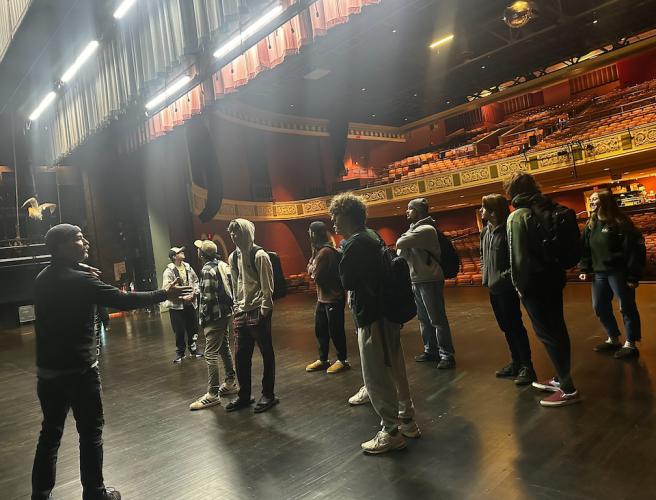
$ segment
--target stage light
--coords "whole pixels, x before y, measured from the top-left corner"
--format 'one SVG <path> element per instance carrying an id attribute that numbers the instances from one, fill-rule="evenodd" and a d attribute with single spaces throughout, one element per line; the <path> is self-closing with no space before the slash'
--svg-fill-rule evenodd
<path id="1" fill-rule="evenodd" d="M 163 102 L 169 97 L 176 92 L 181 89 L 191 81 L 191 77 L 185 75 L 177 80 L 162 92 L 148 102 L 145 106 L 147 110 L 149 110 L 157 106 Z"/>
<path id="2" fill-rule="evenodd" d="M 239 46 L 243 42 L 255 34 L 261 29 L 271 22 L 282 13 L 284 9 L 280 4 L 267 12 L 242 31 L 219 48 L 214 54 L 215 58 L 220 58 Z"/>
<path id="3" fill-rule="evenodd" d="M 55 91 L 50 91 L 43 99 L 37 107 L 29 116 L 29 121 L 34 121 L 38 119 L 38 118 L 48 105 L 55 99 L 56 95 Z"/>
<path id="4" fill-rule="evenodd" d="M 72 65 L 68 68 L 62 76 L 61 79 L 62 82 L 68 82 L 72 79 L 79 69 L 89 58 L 97 49 L 99 45 L 99 41 L 94 40 L 89 43 L 76 59 Z"/>
<path id="5" fill-rule="evenodd" d="M 451 34 L 447 36 L 430 44 L 429 47 L 432 49 L 442 45 L 449 42 L 453 40 L 454 36 L 455 35 Z"/>
<path id="6" fill-rule="evenodd" d="M 113 17 L 116 19 L 120 19 L 124 17 L 128 10 L 132 7 L 136 0 L 124 0 L 113 13 Z"/>

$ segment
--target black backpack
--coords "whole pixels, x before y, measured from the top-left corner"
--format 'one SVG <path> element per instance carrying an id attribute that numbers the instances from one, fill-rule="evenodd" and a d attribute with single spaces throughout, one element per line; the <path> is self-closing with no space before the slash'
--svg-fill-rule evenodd
<path id="1" fill-rule="evenodd" d="M 447 279 L 451 279 L 455 278 L 460 270 L 461 263 L 460 258 L 450 238 L 444 235 L 440 230 L 436 228 L 441 254 L 440 260 L 439 262 L 445 278 Z"/>
<path id="2" fill-rule="evenodd" d="M 539 237 L 539 249 L 543 261 L 548 264 L 555 265 L 563 270 L 571 269 L 579 263 L 582 255 L 582 249 L 581 236 L 575 211 L 563 205 L 556 203 L 549 199 L 534 204 L 531 209 L 536 224 Z"/>
<path id="3" fill-rule="evenodd" d="M 403 324 L 415 317 L 417 313 L 415 300 L 411 282 L 409 268 L 406 260 L 398 256 L 394 250 L 386 246 L 381 239 L 381 257 L 383 269 L 382 276 L 382 280 L 384 304 L 384 316 L 389 320 L 396 323 Z"/>
<path id="4" fill-rule="evenodd" d="M 272 299 L 275 300 L 287 296 L 287 283 L 282 268 L 280 258 L 276 252 L 268 251 L 265 250 L 268 255 L 272 265 L 274 284 L 274 289 Z M 250 256 L 250 261 L 253 268 L 256 269 L 255 260 L 256 254 L 259 250 L 263 250 L 263 248 L 257 245 L 252 245 Z M 237 261 L 237 254 L 235 251 L 232 256 L 234 268 L 238 270 Z"/>

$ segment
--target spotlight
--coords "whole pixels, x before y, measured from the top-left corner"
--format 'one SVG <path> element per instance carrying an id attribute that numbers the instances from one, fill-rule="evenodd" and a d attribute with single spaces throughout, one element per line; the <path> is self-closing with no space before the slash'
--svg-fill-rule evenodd
<path id="1" fill-rule="evenodd" d="M 535 2 L 529 1 L 518 0 L 507 6 L 504 11 L 503 21 L 511 28 L 515 29 L 523 27 L 534 18 L 537 16 L 537 11 Z"/>
<path id="2" fill-rule="evenodd" d="M 453 40 L 454 36 L 453 34 L 450 34 L 430 44 L 428 47 L 432 49 L 447 43 Z"/>

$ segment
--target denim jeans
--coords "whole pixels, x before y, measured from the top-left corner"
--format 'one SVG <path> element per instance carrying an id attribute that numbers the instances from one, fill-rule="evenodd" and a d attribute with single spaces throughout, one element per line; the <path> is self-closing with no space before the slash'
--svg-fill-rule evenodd
<path id="1" fill-rule="evenodd" d="M 635 342 L 641 340 L 641 322 L 635 299 L 635 289 L 628 286 L 625 273 L 621 272 L 607 273 L 600 272 L 594 274 L 592 285 L 592 300 L 595 313 L 601 322 L 609 337 L 618 338 L 621 334 L 612 307 L 612 300 L 614 296 L 618 298 L 626 335 L 628 341 Z"/>
<path id="2" fill-rule="evenodd" d="M 203 331 L 206 340 L 205 351 L 205 358 L 208 370 L 208 393 L 217 396 L 219 392 L 220 383 L 218 358 L 220 354 L 223 362 L 226 380 L 234 380 L 235 374 L 232 357 L 229 344 L 229 330 L 232 319 L 231 315 L 217 320 L 204 326 Z"/>
<path id="3" fill-rule="evenodd" d="M 336 350 L 337 358 L 341 361 L 347 361 L 347 351 L 346 338 L 344 324 L 344 310 L 345 304 L 343 301 L 335 303 L 327 303 L 317 302 L 315 313 L 315 333 L 319 346 L 319 355 L 321 361 L 328 361 L 330 339 L 332 340 Z"/>
<path id="4" fill-rule="evenodd" d="M 434 355 L 438 354 L 441 359 L 453 358 L 454 350 L 450 328 L 446 313 L 444 299 L 444 281 L 439 281 L 412 283 L 417 309 L 417 313 L 420 324 L 420 331 L 424 345 L 424 351 L 429 354 Z"/>
<path id="5" fill-rule="evenodd" d="M 81 373 L 61 376 L 54 378 L 37 378 L 37 392 L 43 414 L 42 427 L 37 446 L 32 473 L 32 500 L 47 499 L 55 484 L 57 457 L 65 422 L 68 412 L 72 408 L 79 437 L 80 469 L 84 500 L 94 500 L 101 497 L 105 490 L 102 469 L 103 460 L 102 431 L 104 423 L 99 370 L 96 366 Z"/>
<path id="6" fill-rule="evenodd" d="M 506 340 L 510 350 L 513 364 L 517 367 L 532 367 L 531 354 L 530 346 L 526 329 L 523 323 L 519 297 L 515 289 L 496 294 L 490 294 L 490 300 L 498 325 L 505 335 Z"/>

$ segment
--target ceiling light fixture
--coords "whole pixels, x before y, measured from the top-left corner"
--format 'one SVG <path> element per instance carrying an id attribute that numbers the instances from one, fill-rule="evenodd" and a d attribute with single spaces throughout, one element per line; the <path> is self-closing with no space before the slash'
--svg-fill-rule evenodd
<path id="1" fill-rule="evenodd" d="M 96 40 L 92 40 L 94 41 L 89 42 L 85 48 L 75 60 L 73 64 L 68 68 L 62 76 L 60 80 L 65 83 L 69 82 L 75 75 L 79 69 L 91 56 L 97 49 L 100 43 Z"/>
<path id="2" fill-rule="evenodd" d="M 453 40 L 454 36 L 453 34 L 449 34 L 449 35 L 441 39 L 436 41 L 428 46 L 432 49 L 442 45 L 449 42 Z"/>
<path id="3" fill-rule="evenodd" d="M 236 48 L 242 43 L 268 24 L 281 14 L 284 10 L 282 6 L 278 5 L 267 12 L 242 31 L 219 48 L 213 55 L 217 58 L 221 58 Z"/>
<path id="4" fill-rule="evenodd" d="M 169 97 L 176 92 L 181 89 L 191 81 L 191 77 L 185 75 L 180 78 L 159 94 L 148 102 L 145 106 L 147 110 L 153 109 L 164 101 Z"/>
<path id="5" fill-rule="evenodd" d="M 128 10 L 132 7 L 136 0 L 124 0 L 113 13 L 113 17 L 116 19 L 120 19 L 124 17 Z"/>
<path id="6" fill-rule="evenodd" d="M 35 110 L 29 115 L 29 120 L 34 121 L 38 119 L 38 118 L 48 105 L 55 99 L 56 95 L 55 91 L 50 91 L 42 100 Z"/>

